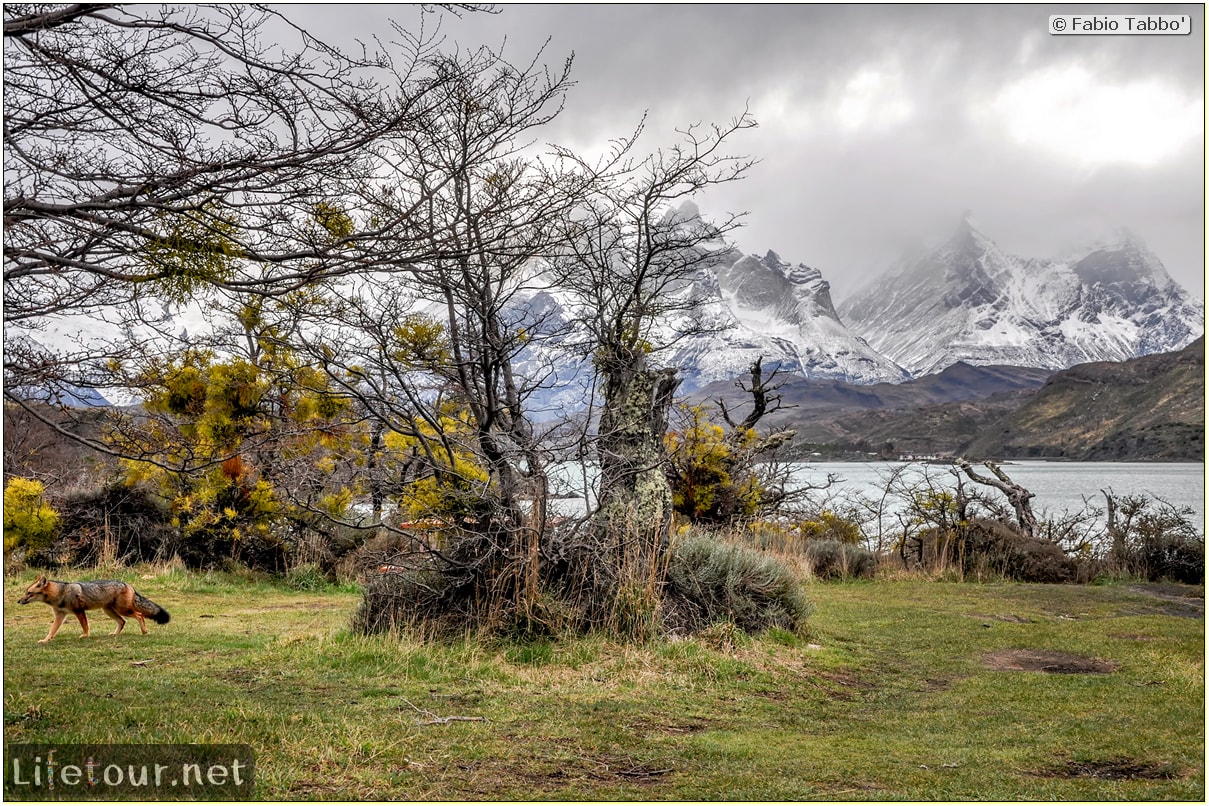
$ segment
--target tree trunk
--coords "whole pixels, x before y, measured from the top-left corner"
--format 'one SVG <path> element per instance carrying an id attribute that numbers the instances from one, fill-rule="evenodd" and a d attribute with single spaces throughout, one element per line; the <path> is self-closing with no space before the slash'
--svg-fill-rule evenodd
<path id="1" fill-rule="evenodd" d="M 645 356 L 639 353 L 634 359 L 607 372 L 598 444 L 601 467 L 601 487 L 594 529 L 599 545 L 612 548 L 618 571 L 652 570 L 667 548 L 673 512 L 672 491 L 664 470 L 665 452 L 664 441 L 673 394 L 680 381 L 673 369 L 654 370 L 647 366 Z"/>
<path id="2" fill-rule="evenodd" d="M 371 438 L 368 452 L 367 463 L 371 501 L 372 516 L 372 523 L 376 525 L 381 523 L 385 498 L 383 480 L 378 476 L 379 454 L 382 449 L 385 426 L 381 420 L 375 419 L 371 426 Z"/>
<path id="3" fill-rule="evenodd" d="M 1117 515 L 1117 504 L 1113 495 L 1107 490 L 1101 489 L 1102 494 L 1106 497 L 1106 529 L 1111 542 L 1110 558 L 1123 568 L 1126 561 L 1126 529 L 1122 528 Z"/>

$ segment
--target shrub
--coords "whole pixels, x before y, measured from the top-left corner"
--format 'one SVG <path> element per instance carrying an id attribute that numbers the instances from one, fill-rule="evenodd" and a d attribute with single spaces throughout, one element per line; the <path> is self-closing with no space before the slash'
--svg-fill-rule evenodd
<path id="1" fill-rule="evenodd" d="M 393 555 L 377 569 L 365 571 L 362 602 L 353 619 L 352 630 L 365 635 L 418 627 L 429 636 L 447 637 L 468 631 L 481 631 L 525 640 L 552 635 L 568 627 L 578 627 L 576 615 L 563 601 L 546 594 L 520 607 L 513 587 L 519 581 L 508 567 L 485 561 L 476 552 L 484 545 L 479 538 L 463 536 L 443 545 L 441 555 L 401 552 Z"/>
<path id="2" fill-rule="evenodd" d="M 761 508 L 765 491 L 755 471 L 755 457 L 750 453 L 758 441 L 754 429 L 728 431 L 709 421 L 704 405 L 681 405 L 678 411 L 683 427 L 668 432 L 665 439 L 669 460 L 669 479 L 673 492 L 673 505 L 676 512 L 695 523 L 721 524 L 734 522 L 752 516 Z"/>
<path id="3" fill-rule="evenodd" d="M 366 574 L 363 599 L 351 626 L 355 632 L 370 634 L 417 627 L 429 636 L 448 636 L 471 630 L 529 640 L 600 629 L 628 640 L 645 641 L 669 629 L 696 632 L 717 623 L 729 623 L 750 634 L 773 627 L 798 630 L 812 611 L 797 573 L 765 553 L 703 537 L 693 537 L 668 552 L 666 574 L 653 569 L 649 574 L 616 573 L 607 567 L 595 579 L 569 574 L 567 563 L 549 562 L 543 566 L 540 589 L 535 597 L 518 598 L 513 587 L 521 583 L 512 566 L 475 562 L 480 540 L 466 536 L 444 543 L 440 562 L 432 556 L 400 554 Z"/>
<path id="4" fill-rule="evenodd" d="M 1204 580 L 1204 539 L 1190 519 L 1191 509 L 1176 507 L 1166 501 L 1139 496 L 1123 496 L 1117 504 L 1123 516 L 1119 516 L 1115 525 L 1110 523 L 1110 533 L 1114 538 L 1113 558 L 1121 569 L 1153 581 L 1165 579 L 1190 584 L 1201 584 Z"/>
<path id="5" fill-rule="evenodd" d="M 1134 549 L 1134 565 L 1151 581 L 1166 580 L 1196 585 L 1204 583 L 1205 553 L 1204 540 L 1199 537 L 1176 533 L 1160 533 L 1146 536 Z"/>
<path id="6" fill-rule="evenodd" d="M 285 575 L 285 584 L 293 590 L 314 592 L 329 589 L 331 582 L 318 564 L 308 563 L 291 568 Z"/>
<path id="7" fill-rule="evenodd" d="M 4 548 L 6 552 L 21 547 L 31 554 L 46 550 L 54 539 L 59 526 L 60 516 L 45 500 L 43 484 L 37 480 L 24 478 L 12 478 L 5 487 L 3 512 Z"/>
<path id="8" fill-rule="evenodd" d="M 650 640 L 659 634 L 662 628 L 660 610 L 660 598 L 656 589 L 650 584 L 638 579 L 627 579 L 618 587 L 613 597 L 611 617 L 607 626 L 613 635 L 639 642 Z"/>
<path id="9" fill-rule="evenodd" d="M 170 525 L 170 515 L 156 498 L 141 488 L 117 483 L 74 495 L 63 501 L 62 536 L 54 552 L 62 563 L 88 565 L 109 561 L 117 563 L 156 562 L 168 559 L 176 553 L 178 530 Z"/>
<path id="10" fill-rule="evenodd" d="M 449 578 L 430 567 L 419 567 L 396 573 L 383 573 L 369 577 L 365 583 L 362 602 L 353 616 L 352 631 L 362 634 L 376 634 L 398 630 L 426 621 L 438 624 L 447 614 L 447 602 L 451 586 Z"/>
<path id="11" fill-rule="evenodd" d="M 877 558 L 871 551 L 861 546 L 832 539 L 827 540 L 810 540 L 805 545 L 804 554 L 812 566 L 814 575 L 820 579 L 841 579 L 864 578 L 873 576 L 877 566 Z"/>
<path id="12" fill-rule="evenodd" d="M 937 529 L 928 530 L 923 536 L 926 557 L 954 564 L 965 574 L 996 575 L 1022 582 L 1045 583 L 1062 583 L 1074 581 L 1077 575 L 1077 564 L 1056 543 L 1038 538 L 1028 536 L 1001 522 L 983 519 L 973 519 L 958 533 Z"/>
<path id="13" fill-rule="evenodd" d="M 719 622 L 729 622 L 748 633 L 759 633 L 771 627 L 793 630 L 801 629 L 813 609 L 806 598 L 804 587 L 796 574 L 774 557 L 752 549 L 722 542 L 707 536 L 693 536 L 674 548 L 670 558 L 664 605 L 665 625 L 697 631 Z"/>
<path id="14" fill-rule="evenodd" d="M 863 537 L 860 524 L 849 518 L 840 515 L 830 510 L 823 510 L 816 515 L 799 523 L 799 529 L 802 538 L 814 541 L 836 541 L 847 544 L 859 544 Z"/>
<path id="15" fill-rule="evenodd" d="M 1074 581 L 1077 575 L 1077 563 L 1055 543 L 1038 538 L 1027 536 L 1004 524 L 993 521 L 978 520 L 971 523 L 970 528 L 974 563 L 1012 579 L 1023 582 L 1048 583 L 1064 583 Z"/>

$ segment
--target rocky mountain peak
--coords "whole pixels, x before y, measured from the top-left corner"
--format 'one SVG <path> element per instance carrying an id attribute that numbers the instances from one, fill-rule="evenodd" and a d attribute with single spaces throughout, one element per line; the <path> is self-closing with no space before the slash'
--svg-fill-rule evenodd
<path id="1" fill-rule="evenodd" d="M 1174 283 L 1159 259 L 1149 251 L 1142 240 L 1123 228 L 1117 228 L 1111 240 L 1098 243 L 1072 264 L 1072 270 L 1086 286 L 1107 285 L 1126 286 L 1132 284 L 1140 284 L 1160 290 L 1167 290 Z"/>
<path id="2" fill-rule="evenodd" d="M 1127 232 L 1064 261 L 1027 260 L 1005 253 L 965 215 L 953 235 L 934 250 L 910 259 L 845 303 L 840 312 L 851 328 L 877 349 L 916 375 L 937 371 L 959 360 L 979 365 L 1004 364 L 1060 369 L 1088 361 L 1122 359 L 1180 348 L 1203 332 L 1204 307 L 1172 281 L 1159 260 L 1133 235 Z"/>
<path id="3" fill-rule="evenodd" d="M 994 259 L 1001 259 L 1001 253 L 996 243 L 979 228 L 971 213 L 967 211 L 961 218 L 952 235 L 943 247 L 938 251 L 947 255 L 950 263 L 978 263 L 988 256 Z"/>
<path id="4" fill-rule="evenodd" d="M 966 210 L 960 217 L 948 242 L 951 246 L 967 248 L 974 247 L 980 247 L 984 248 L 989 245 L 993 245 L 989 237 L 987 237 L 979 226 L 971 210 Z"/>
<path id="5" fill-rule="evenodd" d="M 787 267 L 785 275 L 788 281 L 796 285 L 818 284 L 818 289 L 816 293 L 827 294 L 829 300 L 830 284 L 824 279 L 820 270 L 800 263 L 792 267 Z"/>
<path id="6" fill-rule="evenodd" d="M 820 271 L 802 264 L 792 265 L 784 261 L 772 250 L 762 258 L 755 255 L 746 255 L 729 266 L 719 267 L 717 274 L 722 288 L 728 295 L 732 295 L 736 303 L 746 309 L 767 310 L 790 321 L 798 321 L 804 316 L 823 315 L 838 321 L 830 295 L 830 285 L 823 279 Z"/>

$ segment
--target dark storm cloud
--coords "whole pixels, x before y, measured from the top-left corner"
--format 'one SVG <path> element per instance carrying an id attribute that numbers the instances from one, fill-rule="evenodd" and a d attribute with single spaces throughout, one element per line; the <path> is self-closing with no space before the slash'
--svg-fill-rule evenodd
<path id="1" fill-rule="evenodd" d="M 761 126 L 734 139 L 733 149 L 762 159 L 743 183 L 714 191 L 700 201 L 703 211 L 748 210 L 748 226 L 735 237 L 744 251 L 776 250 L 786 258 L 820 267 L 840 297 L 890 264 L 902 249 L 942 238 L 966 208 L 1008 252 L 1053 257 L 1110 227 L 1124 225 L 1142 237 L 1183 285 L 1203 296 L 1204 164 L 1203 122 L 1197 135 L 1155 154 L 1121 155 L 1120 150 L 1146 149 L 1146 124 L 1161 135 L 1204 115 L 1204 14 L 1201 6 L 858 6 L 854 5 L 504 5 L 500 14 L 443 15 L 447 45 L 501 47 L 514 61 L 527 62 L 549 37 L 543 60 L 556 65 L 573 51 L 576 85 L 562 114 L 542 137 L 588 152 L 629 131 L 648 113 L 644 147 L 653 148 L 676 139 L 675 128 L 697 122 L 725 121 L 749 107 Z M 1049 36 L 1046 27 L 1050 13 L 1182 13 L 1194 17 L 1191 36 Z M 399 6 L 294 7 L 289 15 L 335 38 L 383 31 L 386 16 L 413 25 L 416 10 Z M 1046 80 L 1087 90 L 1090 113 L 1117 97 L 1122 108 L 1088 123 L 1087 143 L 1062 126 L 1079 124 L 1081 98 L 1052 94 Z M 1138 117 L 1173 114 L 1171 126 Z M 1167 106 L 1128 109 L 1148 98 Z"/>

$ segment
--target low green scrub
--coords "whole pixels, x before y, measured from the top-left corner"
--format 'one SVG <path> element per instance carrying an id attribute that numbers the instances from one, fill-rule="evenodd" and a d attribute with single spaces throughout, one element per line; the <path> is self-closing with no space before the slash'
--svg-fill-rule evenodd
<path id="1" fill-rule="evenodd" d="M 44 604 L 16 605 L 34 571 L 5 579 L 4 727 L 6 743 L 241 743 L 256 752 L 255 798 L 277 800 L 650 800 L 1205 801 L 1203 589 L 1184 586 L 965 584 L 913 580 L 814 584 L 807 588 L 815 609 L 806 632 L 776 627 L 756 637 L 723 619 L 692 636 L 627 645 L 600 635 L 552 640 L 454 638 L 425 643 L 405 632 L 362 637 L 348 630 L 361 598 L 355 589 L 306 590 L 264 577 L 143 566 L 95 573 L 125 578 L 172 613 L 171 623 L 112 637 L 104 614 L 93 614 L 93 637 L 81 641 L 74 621 L 42 646 L 52 613 Z"/>
<path id="2" fill-rule="evenodd" d="M 812 611 L 797 571 L 770 554 L 698 533 L 674 545 L 667 558 L 666 584 L 659 584 L 657 575 L 627 580 L 594 596 L 606 602 L 604 619 L 591 618 L 580 591 L 565 591 L 553 579 L 539 597 L 522 609 L 497 607 L 474 586 L 429 564 L 392 568 L 390 573 L 373 574 L 366 580 L 364 597 L 352 620 L 353 632 L 370 635 L 409 630 L 445 637 L 471 631 L 508 636 L 548 637 L 601 631 L 641 642 L 670 633 L 684 634 L 698 631 L 720 622 L 730 622 L 746 632 L 759 633 L 771 627 L 801 630 Z"/>
<path id="3" fill-rule="evenodd" d="M 795 571 L 772 555 L 702 535 L 690 537 L 673 548 L 668 570 L 668 583 L 664 598 L 665 620 L 669 626 L 693 632 L 719 622 L 731 623 L 748 632 L 762 632 L 771 627 L 793 630 L 803 628 L 812 610 L 803 586 Z"/>
<path id="4" fill-rule="evenodd" d="M 1135 563 L 1150 581 L 1168 580 L 1189 584 L 1203 584 L 1205 577 L 1205 540 L 1198 535 L 1172 534 L 1160 534 L 1142 540 L 1134 551 Z"/>
<path id="5" fill-rule="evenodd" d="M 810 563 L 814 577 L 824 580 L 868 578 L 874 576 L 878 564 L 877 557 L 865 547 L 832 539 L 812 540 L 805 543 L 802 552 Z"/>

